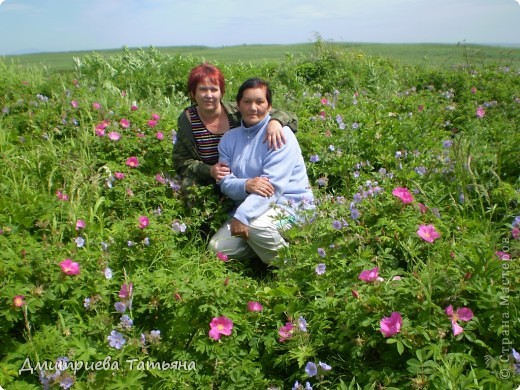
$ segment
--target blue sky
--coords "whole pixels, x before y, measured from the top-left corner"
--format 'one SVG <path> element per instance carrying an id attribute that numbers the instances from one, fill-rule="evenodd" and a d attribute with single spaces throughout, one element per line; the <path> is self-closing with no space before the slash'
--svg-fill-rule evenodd
<path id="1" fill-rule="evenodd" d="M 324 40 L 340 42 L 415 43 L 470 43 L 520 45 L 520 0 L 259 0 L 253 1 L 233 0 L 0 0 L 0 55 L 34 52 L 50 52 L 120 48 L 124 46 L 132 47 L 201 45 L 215 47 L 248 44 L 280 44 L 313 42 L 318 33 Z"/>

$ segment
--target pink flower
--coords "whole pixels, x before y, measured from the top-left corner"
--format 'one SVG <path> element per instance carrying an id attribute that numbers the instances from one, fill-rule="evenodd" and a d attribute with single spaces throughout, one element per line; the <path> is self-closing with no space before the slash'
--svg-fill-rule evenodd
<path id="1" fill-rule="evenodd" d="M 105 120 L 104 121 L 98 124 L 95 129 L 96 136 L 102 137 L 104 136 L 106 127 L 109 125 L 109 121 Z"/>
<path id="2" fill-rule="evenodd" d="M 152 119 L 156 121 L 158 121 L 160 119 L 160 115 L 155 113 L 152 114 Z"/>
<path id="3" fill-rule="evenodd" d="M 440 237 L 440 235 L 432 224 L 428 224 L 430 225 L 420 225 L 419 229 L 418 229 L 417 233 L 419 237 L 428 242 L 433 243 L 436 239 Z"/>
<path id="4" fill-rule="evenodd" d="M 418 206 L 421 213 L 424 214 L 428 211 L 428 207 L 421 203 L 418 203 L 417 206 Z"/>
<path id="5" fill-rule="evenodd" d="M 147 227 L 149 224 L 149 218 L 145 216 L 140 216 L 138 220 L 139 220 L 139 228 L 143 229 Z"/>
<path id="6" fill-rule="evenodd" d="M 511 260 L 511 255 L 506 252 L 502 251 L 498 251 L 494 253 L 499 257 L 500 260 Z"/>
<path id="7" fill-rule="evenodd" d="M 280 342 L 284 342 L 292 337 L 294 332 L 294 327 L 292 323 L 290 322 L 286 322 L 285 326 L 281 326 L 278 332 L 279 336 L 279 340 Z"/>
<path id="8" fill-rule="evenodd" d="M 72 100 L 71 102 L 71 106 L 74 108 L 77 108 L 79 105 L 77 101 L 76 100 Z"/>
<path id="9" fill-rule="evenodd" d="M 133 284 L 131 283 L 127 283 L 129 284 L 124 283 L 121 287 L 119 293 L 119 297 L 124 299 L 128 299 L 132 296 L 133 288 Z"/>
<path id="10" fill-rule="evenodd" d="M 215 340 L 219 340 L 222 334 L 227 336 L 231 335 L 233 327 L 233 321 L 225 316 L 221 316 L 219 317 L 214 317 L 210 323 L 209 337 Z"/>
<path id="11" fill-rule="evenodd" d="M 113 132 L 115 131 L 108 133 L 108 138 L 113 141 L 118 141 L 121 137 L 121 135 L 117 132 Z"/>
<path id="12" fill-rule="evenodd" d="M 472 87 L 470 91 L 473 95 L 474 94 L 477 92 L 477 88 L 476 87 Z"/>
<path id="13" fill-rule="evenodd" d="M 162 184 L 165 184 L 166 182 L 165 178 L 159 173 L 158 172 L 155 176 L 156 181 L 157 181 Z"/>
<path id="14" fill-rule="evenodd" d="M 99 110 L 101 107 L 100 103 L 96 102 L 92 103 L 92 108 L 96 110 Z"/>
<path id="15" fill-rule="evenodd" d="M 114 177 L 118 180 L 120 180 L 124 179 L 125 176 L 124 173 L 118 172 L 114 172 Z"/>
<path id="16" fill-rule="evenodd" d="M 130 121 L 124 118 L 120 120 L 120 123 L 121 127 L 125 128 L 125 129 L 130 127 Z"/>
<path id="17" fill-rule="evenodd" d="M 380 322 L 380 330 L 385 337 L 389 337 L 393 336 L 398 333 L 399 333 L 402 325 L 402 315 L 398 312 L 394 312 L 388 317 L 384 317 Z"/>
<path id="18" fill-rule="evenodd" d="M 63 193 L 59 190 L 57 190 L 56 193 L 57 198 L 62 201 L 68 201 L 69 199 L 67 195 Z"/>
<path id="19" fill-rule="evenodd" d="M 13 297 L 13 306 L 17 307 L 21 307 L 26 304 L 25 300 L 23 295 L 17 295 Z"/>
<path id="20" fill-rule="evenodd" d="M 323 98 L 320 100 L 322 104 L 327 105 L 329 102 L 327 98 Z"/>
<path id="21" fill-rule="evenodd" d="M 516 240 L 520 240 L 520 228 L 516 227 L 514 227 L 511 231 L 511 233 L 514 239 Z"/>
<path id="22" fill-rule="evenodd" d="M 70 259 L 66 259 L 59 263 L 59 265 L 64 274 L 71 276 L 74 275 L 78 275 L 80 272 L 80 267 L 78 263 L 74 262 Z"/>
<path id="23" fill-rule="evenodd" d="M 159 131 L 159 132 L 156 133 L 156 137 L 158 140 L 162 140 L 164 139 L 164 135 L 163 133 Z"/>
<path id="24" fill-rule="evenodd" d="M 137 157 L 133 156 L 131 157 L 129 157 L 126 161 L 126 165 L 130 167 L 135 168 L 139 165 Z"/>
<path id="25" fill-rule="evenodd" d="M 410 191 L 406 188 L 402 187 L 396 187 L 392 192 L 392 194 L 400 199 L 404 204 L 408 204 L 413 202 L 414 198 Z"/>
<path id="26" fill-rule="evenodd" d="M 224 262 L 227 262 L 229 260 L 228 256 L 224 253 L 219 251 L 218 253 L 217 251 L 217 258 Z"/>
<path id="27" fill-rule="evenodd" d="M 450 305 L 445 308 L 445 313 L 451 318 L 453 335 L 457 336 L 463 332 L 463 328 L 458 324 L 458 320 L 465 321 L 465 322 L 470 321 L 473 317 L 473 313 L 469 308 L 463 307 L 456 310 L 456 312 L 453 311 L 453 307 L 454 306 Z"/>
<path id="28" fill-rule="evenodd" d="M 477 118 L 483 118 L 485 115 L 485 111 L 483 107 L 481 106 L 479 106 L 476 111 L 476 114 Z"/>
<path id="29" fill-rule="evenodd" d="M 155 120 L 148 120 L 148 123 L 147 121 L 148 126 L 153 128 L 154 127 L 157 125 L 157 121 Z"/>
<path id="30" fill-rule="evenodd" d="M 378 271 L 378 267 L 374 267 L 373 269 L 369 270 L 364 270 L 359 274 L 358 279 L 362 280 L 366 282 L 373 282 L 377 280 L 378 280 L 379 276 Z"/>
<path id="31" fill-rule="evenodd" d="M 252 312 L 259 312 L 263 310 L 263 306 L 258 302 L 254 301 L 249 301 L 248 304 L 248 310 Z"/>
<path id="32" fill-rule="evenodd" d="M 135 101 L 134 100 L 131 106 L 131 111 L 137 111 L 138 109 L 137 102 Z"/>
<path id="33" fill-rule="evenodd" d="M 84 229 L 86 226 L 86 224 L 84 220 L 78 219 L 76 223 L 76 230 Z"/>

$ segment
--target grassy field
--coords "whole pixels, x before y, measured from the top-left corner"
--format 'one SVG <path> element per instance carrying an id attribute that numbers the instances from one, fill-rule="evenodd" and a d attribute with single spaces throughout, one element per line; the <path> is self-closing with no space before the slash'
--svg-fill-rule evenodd
<path id="1" fill-rule="evenodd" d="M 469 45 L 459 44 L 455 45 L 439 44 L 378 44 L 356 43 L 328 43 L 370 56 L 380 56 L 393 59 L 404 65 L 442 67 L 470 62 L 475 63 L 495 63 L 510 66 L 520 66 L 520 48 Z M 280 45 L 252 45 L 230 46 L 216 48 L 201 46 L 186 46 L 164 47 L 156 48 L 160 51 L 167 54 L 197 57 L 212 62 L 237 63 L 241 62 L 255 64 L 265 61 L 280 61 L 289 56 L 306 56 L 313 52 L 316 43 L 306 43 L 302 44 Z M 81 58 L 94 52 L 92 51 L 79 51 L 77 52 L 43 53 L 12 56 L 4 56 L 3 58 L 6 63 L 14 62 L 22 65 L 34 65 L 48 67 L 51 71 L 64 72 L 74 70 L 74 57 Z M 116 50 L 100 50 L 95 52 L 103 55 L 110 56 L 121 52 L 121 48 Z M 133 48 L 130 50 L 137 50 L 140 48 Z"/>

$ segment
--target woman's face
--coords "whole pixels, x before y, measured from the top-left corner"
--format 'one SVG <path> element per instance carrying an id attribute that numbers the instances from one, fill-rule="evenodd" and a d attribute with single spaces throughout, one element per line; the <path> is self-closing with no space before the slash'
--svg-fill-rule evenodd
<path id="1" fill-rule="evenodd" d="M 220 106 L 220 102 L 222 95 L 219 85 L 212 82 L 208 79 L 205 79 L 198 83 L 195 91 L 195 95 L 193 97 L 198 106 L 204 110 L 209 111 L 215 110 Z"/>
<path id="2" fill-rule="evenodd" d="M 249 88 L 245 90 L 241 99 L 238 103 L 238 108 L 242 116 L 242 120 L 246 125 L 248 127 L 255 125 L 265 118 L 271 108 L 271 107 L 266 98 L 266 88 L 264 86 L 256 88 Z"/>

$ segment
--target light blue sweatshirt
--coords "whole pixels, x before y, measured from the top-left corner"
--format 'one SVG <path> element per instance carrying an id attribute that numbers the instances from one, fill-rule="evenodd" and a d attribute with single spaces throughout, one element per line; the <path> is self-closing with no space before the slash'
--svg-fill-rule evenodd
<path id="1" fill-rule="evenodd" d="M 219 161 L 227 164 L 231 168 L 231 173 L 223 178 L 219 183 L 222 192 L 236 202 L 237 207 L 232 216 L 248 226 L 251 220 L 260 216 L 270 208 L 274 202 L 294 216 L 297 216 L 297 210 L 313 208 L 314 197 L 310 187 L 305 165 L 297 139 L 289 127 L 282 127 L 286 142 L 282 147 L 276 150 L 269 149 L 267 142 L 263 142 L 270 117 L 268 114 L 261 122 L 251 127 L 244 127 L 243 121 L 240 127 L 232 129 L 225 133 L 219 144 Z M 275 193 L 272 197 L 268 198 L 255 194 L 248 194 L 245 189 L 246 181 L 259 176 L 267 177 L 275 189 Z"/>

